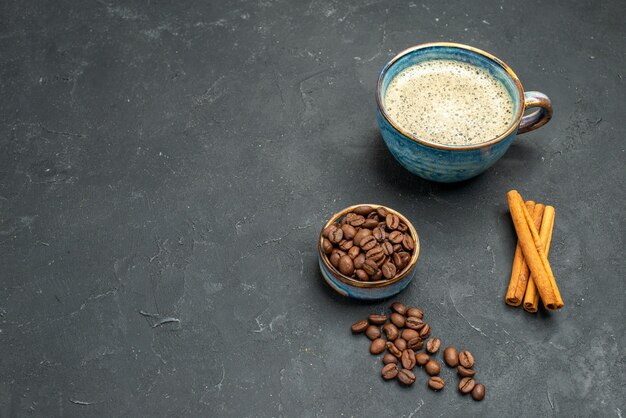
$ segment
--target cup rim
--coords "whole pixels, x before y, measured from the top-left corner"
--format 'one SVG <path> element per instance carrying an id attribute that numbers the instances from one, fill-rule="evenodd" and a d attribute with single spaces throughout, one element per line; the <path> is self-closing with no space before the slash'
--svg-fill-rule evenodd
<path id="1" fill-rule="evenodd" d="M 495 56 L 480 49 L 464 44 L 449 42 L 433 42 L 422 44 L 405 49 L 392 58 L 383 68 L 378 78 L 376 93 L 376 100 L 378 109 L 387 122 L 399 132 L 408 138 L 425 146 L 450 151 L 463 151 L 486 148 L 499 142 L 507 137 L 516 130 L 522 119 L 525 107 L 525 103 L 524 90 L 520 80 L 512 69 L 503 61 Z M 391 117 L 387 114 L 382 101 L 382 82 L 384 77 L 390 68 L 399 60 L 405 56 L 417 50 L 433 47 L 446 47 L 467 50 L 485 57 L 501 67 L 511 78 L 514 82 L 518 90 L 520 99 L 520 105 L 515 118 L 507 130 L 499 136 L 486 142 L 470 145 L 448 145 L 436 143 L 413 135 L 403 129 L 395 123 Z"/>
<path id="2" fill-rule="evenodd" d="M 319 256 L 326 268 L 337 278 L 344 283 L 354 287 L 365 288 L 379 288 L 391 285 L 405 278 L 414 268 L 418 260 L 421 247 L 419 237 L 412 223 L 404 216 L 395 210 L 384 205 L 376 204 L 364 203 L 348 207 L 334 214 L 323 227 L 318 240 L 318 250 Z M 389 280 L 382 280 L 366 282 L 354 279 L 343 274 L 332 265 L 328 257 L 324 252 L 322 248 L 322 240 L 325 238 L 321 235 L 324 229 L 334 223 L 340 218 L 360 206 L 370 206 L 375 210 L 381 207 L 398 216 L 402 222 L 406 224 L 415 243 L 415 248 L 412 256 L 406 267 L 395 277 Z"/>

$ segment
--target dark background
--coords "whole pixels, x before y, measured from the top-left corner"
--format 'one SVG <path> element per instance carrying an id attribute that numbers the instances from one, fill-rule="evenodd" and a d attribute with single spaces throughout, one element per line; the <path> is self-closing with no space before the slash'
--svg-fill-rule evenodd
<path id="1" fill-rule="evenodd" d="M 0 14 L 0 416 L 375 416 L 626 416 L 625 317 L 625 151 L 626 3 L 618 1 L 553 2 L 449 1 L 444 2 L 336 1 L 123 2 L 89 1 L 2 1 Z M 528 90 L 543 90 L 553 101 L 556 115 L 550 124 L 521 138 L 498 164 L 476 179 L 457 185 L 432 184 L 410 175 L 389 155 L 375 124 L 374 84 L 381 67 L 400 50 L 420 43 L 445 40 L 471 44 L 501 57 L 515 70 Z M 366 304 L 341 298 L 324 285 L 317 268 L 316 240 L 324 220 L 343 207 L 360 202 L 384 203 L 412 219 L 422 239 L 422 251 L 415 280 L 397 299 L 423 307 L 435 334 L 445 343 L 471 349 L 477 358 L 478 380 L 487 384 L 487 398 L 480 404 L 458 394 L 456 376 L 447 368 L 441 374 L 450 384 L 441 394 L 428 391 L 423 371 L 409 390 L 380 379 L 381 360 L 368 354 L 368 340 L 350 335 L 349 324 L 391 303 Z M 530 314 L 503 304 L 516 242 L 504 194 L 514 187 L 525 197 L 556 206 L 557 217 L 550 259 L 566 305 L 562 312 Z"/>

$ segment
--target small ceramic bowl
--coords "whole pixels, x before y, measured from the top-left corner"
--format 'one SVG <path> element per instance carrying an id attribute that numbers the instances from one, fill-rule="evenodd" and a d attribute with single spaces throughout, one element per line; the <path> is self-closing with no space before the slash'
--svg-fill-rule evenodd
<path id="1" fill-rule="evenodd" d="M 374 204 L 360 204 L 346 208 L 332 216 L 330 220 L 325 224 L 323 229 L 335 222 L 339 221 L 348 213 L 352 211 L 359 206 L 369 206 L 375 209 L 382 207 L 388 211 L 398 216 L 402 222 L 408 226 L 408 230 L 415 243 L 415 248 L 411 258 L 409 264 L 392 279 L 366 282 L 360 281 L 342 274 L 333 266 L 322 248 L 322 244 L 323 236 L 320 234 L 318 241 L 318 254 L 320 270 L 323 277 L 330 287 L 340 294 L 352 298 L 366 300 L 378 300 L 390 297 L 402 291 L 411 281 L 414 275 L 414 268 L 417 262 L 420 250 L 420 243 L 418 235 L 415 229 L 406 217 L 394 210 L 385 206 Z"/>

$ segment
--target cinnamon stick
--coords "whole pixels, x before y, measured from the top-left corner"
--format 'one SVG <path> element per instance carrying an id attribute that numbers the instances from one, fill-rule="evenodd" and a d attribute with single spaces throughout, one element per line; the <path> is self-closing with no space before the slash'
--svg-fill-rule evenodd
<path id="1" fill-rule="evenodd" d="M 542 220 L 539 234 L 546 256 L 548 256 L 550 248 L 555 218 L 555 209 L 551 206 L 546 206 L 544 212 L 543 220 Z M 523 306 L 524 310 L 533 313 L 538 312 L 539 296 L 532 274 L 528 282 L 526 292 L 524 296 Z M 555 288 L 555 294 L 559 293 L 558 288 Z"/>
<path id="2" fill-rule="evenodd" d="M 519 306 L 522 302 L 527 286 L 529 275 L 529 270 L 524 258 L 519 242 L 518 242 L 515 253 L 511 274 L 509 285 L 505 299 L 505 303 L 511 306 Z M 541 221 L 541 216 L 543 212 L 543 204 L 535 213 L 536 207 L 534 201 L 527 201 L 525 204 L 529 212 L 533 214 L 533 217 L 539 216 L 539 224 Z"/>
<path id="3" fill-rule="evenodd" d="M 546 309 L 553 310 L 563 308 L 563 302 L 558 292 L 555 292 L 556 284 L 551 268 L 542 247 L 538 232 L 533 223 L 532 218 L 524 204 L 521 196 L 516 190 L 512 190 L 507 193 L 507 198 L 511 214 L 523 255 L 529 267 L 534 279 L 539 294 Z"/>

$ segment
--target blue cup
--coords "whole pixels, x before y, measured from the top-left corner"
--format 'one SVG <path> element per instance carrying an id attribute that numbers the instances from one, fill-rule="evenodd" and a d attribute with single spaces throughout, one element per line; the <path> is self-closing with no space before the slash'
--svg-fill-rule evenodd
<path id="1" fill-rule="evenodd" d="M 502 157 L 513 141 L 516 135 L 534 130 L 544 125 L 551 119 L 553 111 L 550 99 L 543 93 L 532 91 L 524 92 L 521 82 L 511 68 L 498 58 L 476 48 L 456 43 L 429 43 L 410 48 L 397 55 L 383 68 L 378 79 L 376 94 L 378 124 L 385 143 L 397 161 L 409 171 L 425 179 L 438 182 L 457 182 L 471 178 L 485 171 Z M 514 105 L 514 120 L 506 131 L 498 137 L 479 144 L 467 145 L 445 145 L 419 138 L 402 129 L 386 112 L 384 106 L 384 99 L 388 86 L 397 74 L 408 67 L 425 61 L 438 59 L 455 60 L 473 65 L 484 69 L 503 84 L 511 97 Z M 525 109 L 538 108 L 531 113 L 524 116 Z"/>

